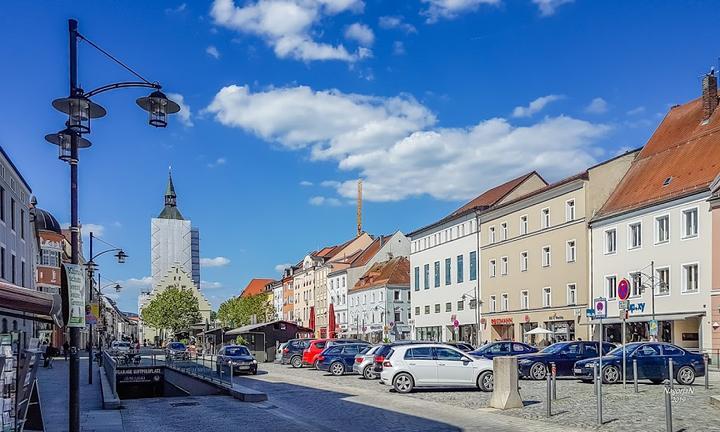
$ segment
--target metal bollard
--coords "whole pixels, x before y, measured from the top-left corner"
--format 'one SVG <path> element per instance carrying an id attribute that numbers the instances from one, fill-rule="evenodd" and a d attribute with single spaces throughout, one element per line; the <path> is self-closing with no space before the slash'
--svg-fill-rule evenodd
<path id="1" fill-rule="evenodd" d="M 709 359 L 707 354 L 705 354 L 704 357 L 705 377 L 704 375 L 704 385 L 706 390 L 709 389 L 709 368 L 708 370 Z"/>
<path id="2" fill-rule="evenodd" d="M 553 374 L 548 373 L 546 377 L 547 381 L 546 410 L 546 414 L 548 418 L 552 416 L 552 394 L 551 389 L 552 385 L 551 383 L 552 379 L 551 375 Z"/>
<path id="3" fill-rule="evenodd" d="M 635 393 L 639 393 L 638 386 L 638 380 L 637 363 L 637 359 L 633 359 L 633 373 L 634 389 Z"/>
<path id="4" fill-rule="evenodd" d="M 672 390 L 671 383 L 666 382 L 664 387 L 665 395 L 665 406 L 666 428 L 666 432 L 673 432 L 672 417 Z"/>
<path id="5" fill-rule="evenodd" d="M 673 361 L 671 357 L 668 361 L 669 384 L 671 390 L 675 388 L 673 383 L 674 379 Z"/>
<path id="6" fill-rule="evenodd" d="M 597 394 L 596 392 L 597 398 L 597 421 L 598 425 L 603 425 L 602 414 L 602 378 L 600 369 L 598 364 L 594 369 L 596 370 L 595 374 L 597 382 L 597 388 L 596 386 Z"/>
<path id="7" fill-rule="evenodd" d="M 230 364 L 230 387 L 232 388 L 234 387 L 233 383 L 234 375 L 234 367 L 231 361 Z"/>
<path id="8" fill-rule="evenodd" d="M 551 361 L 551 366 L 552 386 L 552 398 L 553 400 L 557 400 L 556 384 L 556 376 L 557 372 L 555 363 Z"/>

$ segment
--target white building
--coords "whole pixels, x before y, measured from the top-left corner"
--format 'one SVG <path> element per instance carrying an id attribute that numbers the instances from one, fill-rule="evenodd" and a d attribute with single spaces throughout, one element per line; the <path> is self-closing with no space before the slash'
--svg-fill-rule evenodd
<path id="1" fill-rule="evenodd" d="M 283 307 L 284 303 L 283 294 L 283 284 L 281 280 L 277 280 L 279 281 L 274 281 L 268 284 L 268 288 L 272 293 L 273 299 L 273 303 L 275 314 L 275 320 L 284 320 L 283 313 Z"/>

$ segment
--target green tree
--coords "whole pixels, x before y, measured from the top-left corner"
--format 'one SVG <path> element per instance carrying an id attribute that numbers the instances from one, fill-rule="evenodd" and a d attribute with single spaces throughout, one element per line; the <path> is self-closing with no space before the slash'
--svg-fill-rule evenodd
<path id="1" fill-rule="evenodd" d="M 141 314 L 143 321 L 150 326 L 158 330 L 169 329 L 173 334 L 189 328 L 202 320 L 199 310 L 199 306 L 198 301 L 190 290 L 173 287 L 169 287 L 163 291 L 158 293 L 154 297 L 147 305 L 143 307 Z"/>
<path id="2" fill-rule="evenodd" d="M 232 327 L 238 327 L 250 324 L 254 315 L 257 323 L 267 322 L 273 320 L 275 313 L 274 306 L 266 294 L 258 294 L 258 295 L 246 297 L 234 297 L 222 303 L 219 307 L 217 317 L 223 326 Z"/>

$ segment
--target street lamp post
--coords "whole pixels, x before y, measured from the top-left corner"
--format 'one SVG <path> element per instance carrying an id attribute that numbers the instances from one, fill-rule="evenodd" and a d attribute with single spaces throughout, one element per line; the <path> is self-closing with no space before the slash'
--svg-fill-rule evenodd
<path id="1" fill-rule="evenodd" d="M 79 243 L 80 233 L 78 207 L 78 149 L 90 147 L 91 143 L 81 135 L 90 132 L 90 119 L 103 117 L 106 113 L 105 109 L 90 100 L 93 96 L 112 89 L 131 87 L 146 87 L 155 90 L 147 97 L 138 99 L 137 104 L 149 113 L 149 124 L 156 127 L 166 127 L 166 115 L 176 113 L 181 109 L 178 104 L 168 99 L 160 90 L 161 85 L 149 81 L 78 32 L 78 22 L 71 18 L 68 22 L 69 44 L 69 97 L 53 100 L 53 107 L 69 116 L 64 130 L 45 136 L 46 141 L 59 146 L 59 158 L 70 164 L 71 264 L 78 265 L 80 256 Z M 78 71 L 78 62 L 77 49 L 79 40 L 83 40 L 143 81 L 137 82 L 119 82 L 103 86 L 86 93 L 77 85 Z M 79 327 L 70 327 L 69 396 L 69 432 L 78 432 L 80 428 L 79 385 L 79 363 L 78 346 L 80 331 Z"/>

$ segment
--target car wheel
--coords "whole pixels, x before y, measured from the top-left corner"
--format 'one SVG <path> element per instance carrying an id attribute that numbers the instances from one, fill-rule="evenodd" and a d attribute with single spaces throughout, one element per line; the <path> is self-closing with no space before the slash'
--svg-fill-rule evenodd
<path id="1" fill-rule="evenodd" d="M 616 366 L 607 366 L 603 368 L 602 379 L 603 379 L 603 383 L 608 384 L 614 384 L 619 381 L 621 377 L 620 370 Z"/>
<path id="2" fill-rule="evenodd" d="M 363 377 L 366 379 L 371 380 L 375 378 L 375 376 L 372 370 L 372 365 L 367 365 L 363 370 Z"/>
<path id="3" fill-rule="evenodd" d="M 412 377 L 406 373 L 400 373 L 394 377 L 393 382 L 393 386 L 395 390 L 399 393 L 408 393 L 412 391 L 414 386 L 414 382 Z"/>
<path id="4" fill-rule="evenodd" d="M 546 365 L 540 362 L 536 362 L 531 366 L 530 373 L 530 377 L 535 380 L 542 380 L 546 378 L 547 372 Z"/>
<path id="5" fill-rule="evenodd" d="M 493 371 L 483 371 L 478 377 L 477 382 L 477 386 L 481 391 L 486 392 L 492 392 L 494 387 L 494 378 Z"/>
<path id="6" fill-rule="evenodd" d="M 333 362 L 330 367 L 330 371 L 332 375 L 339 376 L 343 375 L 345 373 L 345 369 L 343 364 L 339 362 Z"/>
<path id="7" fill-rule="evenodd" d="M 299 356 L 293 356 L 290 361 L 290 365 L 294 368 L 298 368 L 302 367 L 302 358 Z"/>
<path id="8" fill-rule="evenodd" d="M 678 371 L 675 378 L 678 383 L 682 385 L 690 385 L 694 382 L 695 378 L 695 372 L 693 368 L 689 366 L 682 366 Z"/>

